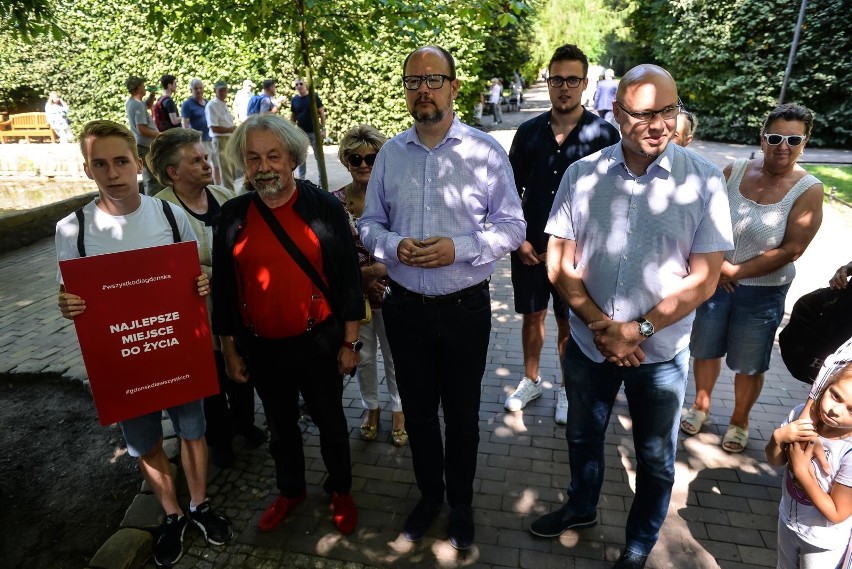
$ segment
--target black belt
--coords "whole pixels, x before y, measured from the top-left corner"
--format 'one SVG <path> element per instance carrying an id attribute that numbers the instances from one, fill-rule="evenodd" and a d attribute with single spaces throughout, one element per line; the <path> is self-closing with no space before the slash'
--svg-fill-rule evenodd
<path id="1" fill-rule="evenodd" d="M 488 290 L 489 282 L 487 279 L 477 284 L 446 295 L 423 295 L 409 290 L 392 280 L 389 281 L 389 287 L 394 295 L 399 295 L 403 297 L 408 297 L 416 299 L 420 301 L 424 304 L 434 303 L 441 304 L 451 303 L 471 296 L 484 289 Z"/>

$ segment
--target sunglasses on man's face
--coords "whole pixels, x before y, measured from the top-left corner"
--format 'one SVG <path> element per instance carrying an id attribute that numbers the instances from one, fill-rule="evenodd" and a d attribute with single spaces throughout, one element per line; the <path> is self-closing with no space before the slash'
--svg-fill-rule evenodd
<path id="1" fill-rule="evenodd" d="M 780 145 L 783 140 L 791 147 L 797 147 L 805 140 L 805 136 L 801 135 L 792 135 L 770 134 L 766 133 L 764 137 L 769 145 L 775 146 Z"/>
<path id="2" fill-rule="evenodd" d="M 376 159 L 377 153 L 371 153 L 363 156 L 357 154 L 349 155 L 347 158 L 348 163 L 353 167 L 357 168 L 361 166 L 362 162 L 366 162 L 367 166 L 372 167 Z"/>

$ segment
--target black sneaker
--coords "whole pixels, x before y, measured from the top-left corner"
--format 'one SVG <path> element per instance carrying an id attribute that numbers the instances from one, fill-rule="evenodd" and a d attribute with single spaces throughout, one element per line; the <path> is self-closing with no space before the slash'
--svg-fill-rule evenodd
<path id="1" fill-rule="evenodd" d="M 158 567 L 170 567 L 179 561 L 182 556 L 182 541 L 187 522 L 186 517 L 175 514 L 166 515 L 164 522 L 160 525 L 159 536 L 154 547 L 154 561 Z"/>
<path id="2" fill-rule="evenodd" d="M 222 514 L 215 512 L 211 507 L 208 501 L 204 501 L 201 505 L 197 507 L 195 512 L 190 511 L 188 515 L 191 521 L 200 529 L 208 543 L 214 545 L 223 545 L 233 537 L 233 533 L 231 522 Z"/>
<path id="3" fill-rule="evenodd" d="M 530 526 L 529 531 L 534 535 L 548 538 L 557 537 L 569 529 L 579 529 L 592 527 L 597 525 L 597 514 L 596 512 L 590 516 L 581 517 L 566 511 L 566 505 L 558 510 L 545 515 L 534 521 Z"/>
<path id="4" fill-rule="evenodd" d="M 613 566 L 613 569 L 644 569 L 648 557 L 625 549 L 619 558 Z"/>

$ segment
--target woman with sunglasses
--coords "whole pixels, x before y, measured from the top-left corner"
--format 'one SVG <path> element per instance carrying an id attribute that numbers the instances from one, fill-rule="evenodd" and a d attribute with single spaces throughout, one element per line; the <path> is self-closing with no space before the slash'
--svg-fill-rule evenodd
<path id="1" fill-rule="evenodd" d="M 360 429 L 362 440 L 371 441 L 377 437 L 380 412 L 378 391 L 377 346 L 381 348 L 384 361 L 385 374 L 392 411 L 392 426 L 391 441 L 396 446 L 404 446 L 408 441 L 401 401 L 397 387 L 394 366 L 385 330 L 381 309 L 381 303 L 388 280 L 386 268 L 362 244 L 355 225 L 363 212 L 367 186 L 378 151 L 387 139 L 374 127 L 367 125 L 358 125 L 345 134 L 339 145 L 339 159 L 352 176 L 352 182 L 333 193 L 341 201 L 349 216 L 361 268 L 364 289 L 371 308 L 372 317 L 369 322 L 360 325 L 360 339 L 363 343 L 358 373 L 359 389 L 365 412 Z"/>
<path id="2" fill-rule="evenodd" d="M 793 262 L 802 255 L 819 228 L 822 220 L 823 184 L 815 177 L 807 173 L 797 162 L 811 133 L 814 115 L 806 108 L 796 104 L 782 104 L 770 112 L 760 133 L 762 157 L 750 160 L 739 159 L 725 168 L 734 234 L 735 249 L 726 253 L 717 292 L 697 310 L 690 343 L 696 383 L 696 397 L 691 409 L 681 418 L 681 430 L 689 434 L 697 434 L 708 417 L 713 389 L 720 374 L 722 356 L 726 355 L 726 364 L 735 374 L 735 405 L 721 447 L 732 454 L 742 452 L 748 444 L 749 414 L 760 394 L 768 367 L 776 330 L 784 314 L 785 297 L 795 274 Z"/>

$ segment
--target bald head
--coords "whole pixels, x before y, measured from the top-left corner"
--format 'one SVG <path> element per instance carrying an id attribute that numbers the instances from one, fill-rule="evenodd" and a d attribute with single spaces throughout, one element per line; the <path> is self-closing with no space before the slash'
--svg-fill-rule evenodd
<path id="1" fill-rule="evenodd" d="M 624 94 L 631 86 L 642 84 L 652 84 L 662 88 L 673 89 L 676 95 L 677 90 L 675 82 L 670 73 L 661 67 L 653 64 L 641 64 L 631 69 L 624 75 L 619 83 L 616 96 L 618 100 L 623 100 Z"/>
<path id="2" fill-rule="evenodd" d="M 448 75 L 455 80 L 456 74 L 456 70 L 454 58 L 452 56 L 447 50 L 439 46 L 433 45 L 428 45 L 417 49 L 411 52 L 406 58 L 403 65 L 403 75 L 407 75 L 407 68 L 409 62 L 413 56 L 428 53 L 433 53 L 438 55 L 446 61 L 449 69 Z"/>

